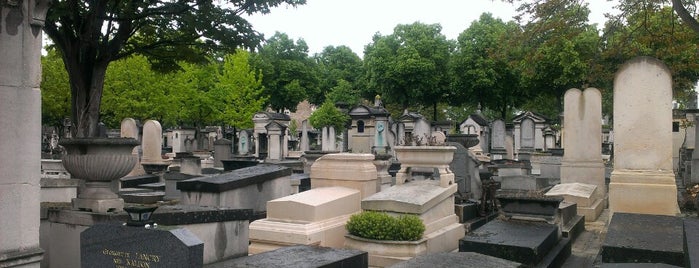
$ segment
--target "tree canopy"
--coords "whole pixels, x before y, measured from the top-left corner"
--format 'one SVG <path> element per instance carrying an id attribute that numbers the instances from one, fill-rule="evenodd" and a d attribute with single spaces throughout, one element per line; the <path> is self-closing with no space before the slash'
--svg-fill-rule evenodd
<path id="1" fill-rule="evenodd" d="M 57 0 L 52 2 L 47 14 L 44 30 L 61 53 L 69 77 L 71 90 L 71 116 L 75 122 L 78 137 L 97 136 L 104 77 L 110 62 L 138 53 L 157 60 L 162 66 L 184 58 L 193 58 L 204 59 L 200 55 L 222 50 L 230 52 L 239 47 L 255 47 L 262 39 L 261 35 L 254 30 L 251 24 L 242 17 L 243 14 L 268 13 L 271 7 L 287 4 L 295 6 L 305 4 L 305 0 L 253 0 L 225 2 L 215 1 L 187 1 L 183 0 L 167 1 L 121 1 L 111 0 L 97 1 Z"/>

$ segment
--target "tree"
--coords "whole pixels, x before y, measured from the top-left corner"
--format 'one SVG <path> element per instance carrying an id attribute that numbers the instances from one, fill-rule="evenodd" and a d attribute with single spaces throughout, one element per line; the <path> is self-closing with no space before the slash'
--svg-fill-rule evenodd
<path id="1" fill-rule="evenodd" d="M 592 79 L 592 68 L 596 59 L 600 57 L 598 32 L 594 25 L 588 23 L 589 10 L 586 3 L 581 3 L 575 0 L 552 0 L 548 1 L 536 1 L 532 3 L 525 3 L 519 8 L 532 19 L 523 25 L 523 37 L 519 41 L 523 47 L 524 57 L 520 64 L 522 85 L 531 92 L 530 99 L 537 101 L 529 106 L 539 106 L 535 103 L 548 103 L 553 105 L 550 110 L 538 112 L 555 119 L 562 110 L 562 102 L 563 94 L 570 88 L 586 87 Z"/>
<path id="2" fill-rule="evenodd" d="M 341 101 L 348 101 L 349 104 L 358 104 L 358 92 L 354 92 L 360 87 L 359 83 L 362 72 L 363 63 L 361 58 L 357 55 L 347 46 L 340 46 L 336 47 L 330 46 L 326 46 L 322 52 L 313 56 L 318 65 L 320 80 L 320 93 L 316 96 L 309 96 L 312 103 L 324 103 L 325 96 L 339 87 L 348 94 L 355 94 L 352 96 L 345 96 L 351 99 Z M 342 100 L 342 96 L 336 94 L 336 101 Z"/>
<path id="3" fill-rule="evenodd" d="M 309 122 L 313 127 L 317 129 L 321 129 L 324 127 L 332 127 L 338 132 L 343 131 L 345 127 L 345 123 L 350 119 L 348 115 L 339 110 L 330 100 L 326 100 L 320 107 L 313 112 L 309 118 Z"/>
<path id="4" fill-rule="evenodd" d="M 103 103 L 101 111 L 101 121 L 111 128 L 118 128 L 123 118 L 130 117 L 144 122 L 148 119 L 153 119 L 163 122 L 169 112 L 176 108 L 171 106 L 166 96 L 172 75 L 159 74 L 153 71 L 146 57 L 139 55 L 133 55 L 114 62 L 108 67 L 105 77 L 103 96 Z"/>
<path id="5" fill-rule="evenodd" d="M 71 116 L 76 127 L 76 137 L 92 137 L 98 134 L 97 127 L 99 119 L 104 80 L 108 66 L 111 62 L 136 53 L 163 60 L 194 54 L 185 52 L 224 50 L 232 51 L 238 47 L 255 47 L 262 38 L 241 15 L 260 12 L 268 13 L 270 8 L 286 3 L 293 6 L 305 4 L 305 0 L 251 0 L 222 3 L 218 1 L 187 1 L 183 0 L 167 1 L 121 1 L 109 0 L 99 1 L 55 0 L 47 12 L 44 30 L 61 53 L 69 77 L 71 90 Z"/>
<path id="6" fill-rule="evenodd" d="M 249 63 L 250 52 L 239 50 L 234 54 L 225 56 L 221 73 L 218 75 L 216 84 L 212 93 L 212 97 L 218 101 L 216 105 L 219 111 L 219 120 L 225 124 L 237 128 L 251 128 L 253 125 L 252 118 L 255 113 L 263 109 L 268 97 L 263 95 L 264 89 L 261 76 L 258 71 L 252 69 Z"/>
<path id="7" fill-rule="evenodd" d="M 349 82 L 343 79 L 339 79 L 336 86 L 335 86 L 328 92 L 326 96 L 326 100 L 328 100 L 332 103 L 345 103 L 351 106 L 359 104 L 361 100 L 360 95 L 360 91 L 356 88 Z"/>
<path id="8" fill-rule="evenodd" d="M 61 57 L 57 51 L 49 48 L 46 55 L 41 58 L 42 68 L 41 97 L 42 101 L 42 124 L 53 126 L 62 126 L 63 120 L 70 115 L 70 94 L 68 76 L 63 66 Z"/>
<path id="9" fill-rule="evenodd" d="M 690 28 L 685 21 L 680 20 L 678 16 L 674 14 L 672 8 L 659 2 L 648 1 L 639 3 L 626 1 L 622 1 L 620 8 L 623 12 L 605 26 L 603 57 L 605 66 L 611 76 L 620 64 L 636 56 L 649 56 L 657 58 L 664 62 L 672 72 L 674 97 L 681 103 L 685 103 L 692 92 L 699 77 L 699 56 L 696 52 L 699 42 L 699 35 Z M 614 78 L 610 77 L 610 81 Z"/>
<path id="10" fill-rule="evenodd" d="M 308 46 L 302 39 L 295 41 L 289 38 L 286 34 L 277 32 L 275 35 L 268 39 L 259 52 L 252 60 L 254 68 L 261 69 L 265 91 L 265 95 L 269 96 L 269 103 L 272 108 L 278 111 L 285 109 L 295 111 L 297 104 L 310 96 L 313 96 L 319 92 L 317 71 L 313 60 L 308 57 Z"/>
<path id="11" fill-rule="evenodd" d="M 433 120 L 437 117 L 437 104 L 443 100 L 448 90 L 449 80 L 447 68 L 452 45 L 441 32 L 441 27 L 438 23 L 429 25 L 417 22 L 409 25 L 399 25 L 394 28 L 393 34 L 387 36 L 375 35 L 372 41 L 365 49 L 365 68 L 368 87 L 376 90 L 386 102 L 392 102 L 400 105 L 404 110 L 413 105 L 423 104 L 433 106 Z"/>
<path id="12" fill-rule="evenodd" d="M 500 117 L 504 119 L 515 106 L 521 104 L 525 95 L 521 87 L 517 65 L 522 56 L 517 55 L 518 47 L 511 44 L 515 43 L 514 37 L 521 35 L 519 26 L 513 22 L 506 23 L 499 19 L 495 19 L 490 13 L 484 13 L 463 32 L 459 35 L 457 48 L 450 62 L 450 73 L 452 77 L 452 92 L 450 96 L 450 103 L 456 105 L 469 104 L 473 106 L 480 105 L 481 110 L 493 109 L 498 112 Z"/>

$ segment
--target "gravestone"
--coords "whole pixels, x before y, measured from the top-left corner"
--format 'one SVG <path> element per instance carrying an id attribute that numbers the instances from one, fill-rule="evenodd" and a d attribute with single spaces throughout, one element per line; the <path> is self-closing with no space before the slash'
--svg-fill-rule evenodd
<path id="1" fill-rule="evenodd" d="M 250 154 L 251 150 L 251 136 L 249 131 L 247 130 L 243 130 L 239 132 L 238 149 L 238 154 L 241 155 L 246 155 Z"/>
<path id="2" fill-rule="evenodd" d="M 603 200 L 595 198 L 598 188 L 595 184 L 573 183 L 561 183 L 551 188 L 544 196 L 559 196 L 564 198 L 568 202 L 576 203 L 578 214 L 585 216 L 586 221 L 595 221 L 596 219 L 601 213 L 604 208 L 602 204 Z"/>
<path id="3" fill-rule="evenodd" d="M 681 218 L 672 216 L 622 213 L 613 213 L 601 251 L 602 261 L 606 263 L 662 263 L 685 267 L 685 254 L 683 246 L 683 222 Z"/>
<path id="4" fill-rule="evenodd" d="M 185 228 L 178 228 L 148 229 L 141 227 L 137 227 L 109 224 L 97 224 L 80 233 L 80 240 L 81 267 L 113 267 L 117 268 L 140 267 L 155 268 L 160 267 L 175 268 L 179 267 L 186 268 L 203 267 L 203 253 L 204 243 Z"/>
<path id="5" fill-rule="evenodd" d="M 120 137 L 125 138 L 133 138 L 139 141 L 141 141 L 139 133 L 140 132 L 137 121 L 132 118 L 126 118 L 121 121 L 120 130 Z M 133 147 L 135 148 L 132 151 L 132 155 L 134 155 L 138 161 L 130 173 L 125 176 L 134 176 L 146 174 L 141 165 L 141 158 L 139 153 L 141 149 L 141 145 Z M 115 190 L 119 190 L 116 187 Z"/>
<path id="6" fill-rule="evenodd" d="M 302 123 L 302 131 L 300 139 L 301 139 L 300 144 L 300 150 L 303 152 L 308 151 L 310 147 L 310 143 L 308 135 L 308 120 L 303 120 Z"/>
<path id="7" fill-rule="evenodd" d="M 568 90 L 564 96 L 564 117 L 562 142 L 565 151 L 561 165 L 561 183 L 580 183 L 596 185 L 596 190 L 591 198 L 595 200 L 602 200 L 601 206 L 606 207 L 606 197 L 605 168 L 602 160 L 601 147 L 602 142 L 601 138 L 602 134 L 601 120 L 602 116 L 601 93 L 596 88 L 588 88 L 583 91 L 574 88 Z M 586 207 L 586 211 L 596 213 L 584 215 L 588 221 L 594 221 L 602 210 Z M 586 206 L 580 204 L 581 209 Z"/>
<path id="8" fill-rule="evenodd" d="M 478 200 L 481 198 L 482 193 L 480 177 L 478 171 L 478 166 L 480 163 L 469 150 L 459 143 L 453 142 L 448 142 L 447 145 L 456 147 L 452 161 L 450 164 L 450 169 L 454 174 L 456 182 L 458 186 L 458 192 L 467 199 L 470 198 Z"/>
<path id="9" fill-rule="evenodd" d="M 250 268 L 257 267 L 275 267 L 298 268 L 333 267 L 343 267 L 364 268 L 368 267 L 368 258 L 367 253 L 359 250 L 341 249 L 303 245 L 294 245 L 262 253 L 230 260 L 206 266 L 209 268 L 213 268 L 246 267 Z"/>
<path id="10" fill-rule="evenodd" d="M 694 137 L 695 138 L 694 143 L 695 144 L 694 148 L 692 152 L 691 165 L 691 175 L 690 182 L 693 183 L 699 183 L 699 149 L 697 149 L 697 145 L 699 145 L 699 134 L 696 133 L 699 132 L 699 116 L 696 116 L 694 122 L 694 126 L 695 130 Z"/>
<path id="11" fill-rule="evenodd" d="M 619 212 L 666 215 L 677 215 L 679 211 L 672 156 L 672 79 L 670 70 L 659 60 L 648 57 L 637 57 L 625 63 L 615 75 L 614 88 L 614 169 L 611 175 L 609 186 L 609 207 L 611 212 Z"/>
<path id="12" fill-rule="evenodd" d="M 526 149 L 533 150 L 535 143 L 535 127 L 534 122 L 531 118 L 526 118 L 522 120 L 521 127 L 521 131 L 520 150 L 522 149 Z"/>
<path id="13" fill-rule="evenodd" d="M 474 252 L 448 252 L 443 253 L 436 253 L 421 255 L 401 263 L 391 266 L 391 268 L 421 268 L 425 267 L 438 268 L 448 268 L 452 267 L 469 268 L 521 268 L 526 267 L 519 263 Z"/>
<path id="14" fill-rule="evenodd" d="M 147 120 L 143 126 L 142 148 L 143 154 L 141 161 L 143 163 L 163 163 L 162 154 L 162 128 L 159 122 L 154 120 Z"/>
<path id="15" fill-rule="evenodd" d="M 339 186 L 360 190 L 363 199 L 380 191 L 380 183 L 376 167 L 373 163 L 375 156 L 371 154 L 336 153 L 334 154 L 326 154 L 314 161 L 310 169 L 311 185 L 312 188 Z"/>
<path id="16" fill-rule="evenodd" d="M 232 143 L 231 141 L 227 139 L 222 138 L 213 142 L 214 146 L 214 167 L 218 167 L 219 168 L 223 167 L 223 162 L 222 164 L 221 160 L 226 159 L 230 159 L 231 155 L 232 157 L 231 148 Z"/>
<path id="17" fill-rule="evenodd" d="M 503 120 L 498 119 L 493 121 L 492 125 L 491 140 L 491 155 L 493 160 L 497 160 L 504 159 L 507 153 L 505 143 L 506 132 L 505 123 Z"/>

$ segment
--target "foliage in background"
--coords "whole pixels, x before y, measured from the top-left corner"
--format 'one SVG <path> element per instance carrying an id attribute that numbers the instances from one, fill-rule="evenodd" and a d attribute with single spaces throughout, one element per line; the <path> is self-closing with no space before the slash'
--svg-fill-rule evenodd
<path id="1" fill-rule="evenodd" d="M 47 55 L 43 56 L 41 60 L 42 68 L 42 80 L 40 88 L 41 90 L 42 124 L 53 126 L 62 126 L 64 118 L 70 117 L 70 87 L 67 73 L 64 66 L 59 52 L 54 49 L 47 49 Z"/>
<path id="2" fill-rule="evenodd" d="M 339 47 L 328 46 L 320 53 L 314 56 L 315 62 L 317 63 L 320 80 L 319 87 L 321 92 L 315 96 L 311 96 L 310 103 L 324 103 L 325 97 L 329 97 L 333 98 L 333 102 L 344 102 L 353 105 L 358 104 L 360 100 L 360 89 L 364 86 L 361 79 L 363 67 L 362 59 L 357 55 L 347 46 L 337 46 Z"/>
<path id="3" fill-rule="evenodd" d="M 313 112 L 309 118 L 309 122 L 314 128 L 319 129 L 331 126 L 335 128 L 336 134 L 344 130 L 346 122 L 351 118 L 346 114 L 339 110 L 330 100 L 326 100 L 320 107 Z"/>
<path id="4" fill-rule="evenodd" d="M 264 94 L 264 89 L 260 72 L 253 70 L 249 63 L 249 52 L 243 50 L 239 50 L 234 54 L 225 56 L 222 69 L 218 75 L 216 84 L 212 93 L 217 108 L 218 120 L 224 125 L 232 126 L 238 129 L 253 128 L 253 123 L 251 119 L 254 114 L 262 110 L 269 97 Z"/>
<path id="5" fill-rule="evenodd" d="M 350 234 L 363 238 L 379 240 L 408 241 L 416 241 L 421 239 L 425 230 L 425 226 L 421 219 L 415 215 L 401 215 L 398 217 L 391 216 L 384 212 L 370 211 L 364 211 L 360 213 L 352 215 L 346 224 L 346 228 Z"/>

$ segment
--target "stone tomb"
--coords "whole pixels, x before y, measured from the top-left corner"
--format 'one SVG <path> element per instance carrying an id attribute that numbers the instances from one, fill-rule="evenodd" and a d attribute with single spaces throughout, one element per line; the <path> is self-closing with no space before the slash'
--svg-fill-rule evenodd
<path id="1" fill-rule="evenodd" d="M 265 208 L 266 202 L 274 199 L 290 195 L 292 192 L 290 181 L 291 169 L 283 166 L 267 164 L 263 164 L 255 166 L 239 169 L 235 171 L 207 177 L 199 177 L 177 182 L 177 189 L 181 191 L 181 200 L 182 204 L 193 204 L 205 206 L 220 206 L 236 208 L 244 208 L 253 209 L 256 213 L 265 212 Z"/>
<path id="2" fill-rule="evenodd" d="M 520 268 L 525 266 L 519 263 L 474 252 L 449 252 L 445 253 L 435 253 L 422 255 L 401 263 L 391 266 L 391 268 L 422 268 L 426 267 L 437 268 L 449 268 L 453 267 L 470 268 Z"/>
<path id="3" fill-rule="evenodd" d="M 104 224 L 100 224 L 91 227 L 81 233 L 80 238 L 81 247 L 80 251 L 81 257 L 81 267 L 144 267 L 153 268 L 160 267 L 175 268 L 179 267 L 186 268 L 195 268 L 203 266 L 203 253 L 204 243 L 185 228 L 171 228 L 147 229 L 140 227 Z"/>
<path id="4" fill-rule="evenodd" d="M 316 160 L 311 167 L 310 173 L 311 181 L 311 187 L 314 188 L 336 186 L 346 187 L 356 189 L 361 192 L 361 198 L 365 198 L 374 194 L 380 191 L 380 182 L 378 178 L 377 168 L 373 163 L 375 156 L 371 154 L 336 153 L 338 154 L 326 154 Z"/>
<path id="5" fill-rule="evenodd" d="M 360 212 L 360 194 L 358 190 L 342 187 L 323 187 L 284 197 L 267 202 L 267 218 L 254 221 L 250 225 L 250 243 L 249 254 L 256 254 L 295 244 L 324 246 L 337 248 L 341 248 L 345 241 L 344 236 L 347 232 L 344 225 L 351 215 Z"/>
<path id="6" fill-rule="evenodd" d="M 597 186 L 592 184 L 576 183 L 564 183 L 553 186 L 544 196 L 558 196 L 563 197 L 566 202 L 576 203 L 578 214 L 584 216 L 586 220 L 591 222 L 596 220 L 602 212 L 603 208 L 603 199 L 597 199 L 596 196 Z"/>
<path id="7" fill-rule="evenodd" d="M 263 253 L 230 260 L 206 266 L 208 268 L 251 267 L 275 267 L 298 268 L 333 267 L 342 267 L 363 268 L 368 267 L 368 262 L 367 253 L 362 251 L 345 249 L 337 249 L 322 247 L 303 245 L 297 245 L 281 248 Z"/>
<path id="8" fill-rule="evenodd" d="M 613 214 L 601 251 L 602 261 L 606 263 L 661 263 L 685 267 L 685 254 L 683 246 L 683 223 L 681 218 L 671 216 L 634 214 L 617 212 Z M 689 236 L 696 236 L 696 232 Z"/>
<path id="9" fill-rule="evenodd" d="M 453 184 L 447 187 L 441 187 L 439 181 L 431 180 L 416 180 L 397 185 L 362 200 L 362 210 L 383 211 L 393 215 L 411 214 L 419 216 L 425 225 L 425 231 L 422 239 L 415 241 L 389 241 L 385 242 L 374 240 L 370 240 L 348 235 L 345 242 L 345 248 L 364 250 L 369 252 L 369 264 L 373 266 L 389 266 L 423 254 L 441 252 L 449 252 L 458 248 L 458 240 L 465 233 L 463 225 L 458 223 L 458 218 L 454 213 L 454 194 L 457 190 L 457 185 Z"/>

